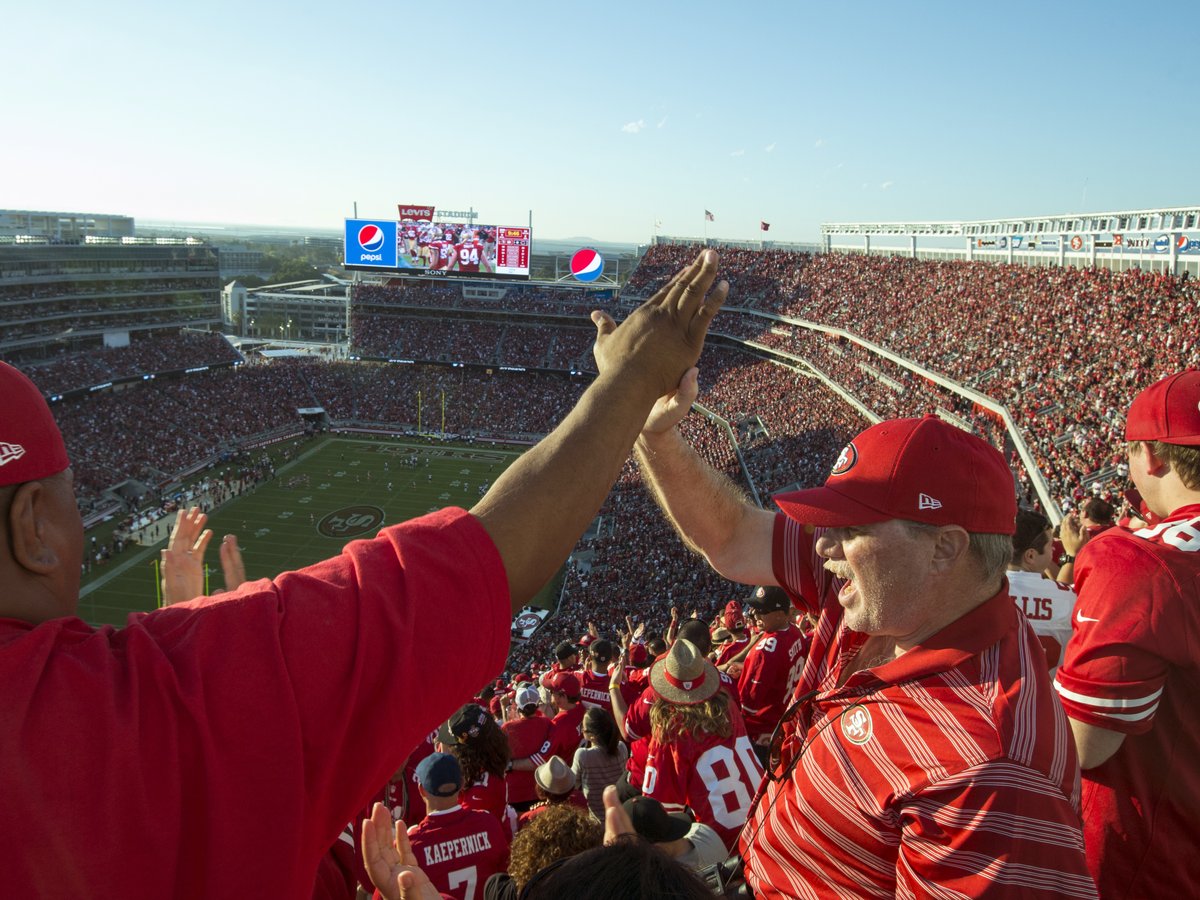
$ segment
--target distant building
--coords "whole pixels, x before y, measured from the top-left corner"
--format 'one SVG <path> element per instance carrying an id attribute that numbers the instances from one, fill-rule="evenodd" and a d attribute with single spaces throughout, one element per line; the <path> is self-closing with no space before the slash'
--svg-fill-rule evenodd
<path id="1" fill-rule="evenodd" d="M 85 243 L 0 243 L 0 357 L 12 361 L 35 361 L 106 346 L 122 346 L 157 332 L 177 332 L 182 327 L 216 331 L 221 325 L 220 287 L 217 252 L 211 246 L 194 240 L 103 239 L 94 237 Z"/>
<path id="2" fill-rule="evenodd" d="M 72 212 L 56 212 L 0 209 L 0 241 L 17 240 L 24 238 L 42 238 L 56 242 L 80 242 L 89 237 L 120 238 L 134 236 L 134 218 L 127 216 Z"/>
<path id="3" fill-rule="evenodd" d="M 253 250 L 243 246 L 218 246 L 219 260 L 219 269 L 221 281 L 225 282 L 233 278 L 252 275 L 267 279 L 271 274 L 271 269 L 264 264 L 264 252 L 260 250 Z"/>

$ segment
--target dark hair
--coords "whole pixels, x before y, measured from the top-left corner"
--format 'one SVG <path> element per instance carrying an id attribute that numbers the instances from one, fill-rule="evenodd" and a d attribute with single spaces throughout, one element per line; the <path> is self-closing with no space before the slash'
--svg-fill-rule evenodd
<path id="1" fill-rule="evenodd" d="M 542 870 L 529 881 L 521 896 L 530 900 L 557 900 L 566 896 L 576 900 L 610 900 L 615 897 L 637 900 L 641 898 L 657 900 L 712 900 L 714 893 L 693 871 L 652 845 L 636 837 L 626 836 L 612 844 L 585 851 L 560 863 L 551 870 Z"/>
<path id="2" fill-rule="evenodd" d="M 677 638 L 688 640 L 696 646 L 701 655 L 707 655 L 712 649 L 711 633 L 707 624 L 699 619 L 689 619 L 678 629 Z"/>
<path id="3" fill-rule="evenodd" d="M 504 777 L 511 754 L 507 736 L 490 716 L 486 716 L 477 736 L 471 737 L 466 735 L 458 737 L 459 742 L 450 748 L 459 761 L 462 768 L 464 790 L 478 782 L 485 772 L 500 778 Z"/>
<path id="4" fill-rule="evenodd" d="M 1082 506 L 1082 514 L 1087 518 L 1098 524 L 1112 525 L 1114 517 L 1114 510 L 1112 504 L 1099 497 L 1093 497 Z"/>
<path id="5" fill-rule="evenodd" d="M 610 663 L 617 655 L 616 646 L 610 641 L 606 639 L 601 639 L 594 642 L 590 645 L 589 650 L 594 661 L 601 663 Z"/>
<path id="6" fill-rule="evenodd" d="M 650 661 L 666 652 L 667 646 L 665 639 L 661 637 L 653 637 L 646 641 L 646 646 L 649 659 L 646 664 L 648 665 Z"/>
<path id="7" fill-rule="evenodd" d="M 595 735 L 599 744 L 611 758 L 617 756 L 619 735 L 614 716 L 607 709 L 600 707 L 592 707 L 585 712 L 583 723 L 583 728 Z"/>
<path id="8" fill-rule="evenodd" d="M 1039 552 L 1044 549 L 1047 538 L 1045 532 L 1050 527 L 1050 523 L 1046 516 L 1036 511 L 1025 509 L 1019 509 L 1016 518 L 1016 530 L 1012 540 L 1012 561 L 1013 565 L 1019 565 L 1021 558 L 1027 550 L 1033 549 Z"/>

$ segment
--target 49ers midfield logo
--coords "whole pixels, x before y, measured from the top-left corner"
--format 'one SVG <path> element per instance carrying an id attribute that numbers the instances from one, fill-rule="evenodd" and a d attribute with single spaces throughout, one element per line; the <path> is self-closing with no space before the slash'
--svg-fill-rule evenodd
<path id="1" fill-rule="evenodd" d="M 375 530 L 384 523 L 384 511 L 376 506 L 359 505 L 340 509 L 327 515 L 321 519 L 317 526 L 319 533 L 326 537 L 343 539 L 355 537 Z"/>
<path id="2" fill-rule="evenodd" d="M 871 738 L 873 731 L 872 719 L 869 710 L 863 705 L 854 705 L 844 712 L 841 719 L 841 725 L 843 733 L 848 740 L 857 745 L 865 744 Z"/>
<path id="3" fill-rule="evenodd" d="M 858 453 L 854 443 L 848 443 L 842 450 L 830 474 L 833 475 L 839 475 L 844 474 L 854 467 L 858 460 Z"/>

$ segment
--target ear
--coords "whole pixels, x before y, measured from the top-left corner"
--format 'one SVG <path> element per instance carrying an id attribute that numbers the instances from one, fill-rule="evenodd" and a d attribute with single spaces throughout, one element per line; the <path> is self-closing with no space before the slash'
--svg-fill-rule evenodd
<path id="1" fill-rule="evenodd" d="M 1032 548 L 1028 548 L 1022 555 L 1022 565 L 1027 568 L 1028 566 L 1033 565 L 1038 552 Z"/>
<path id="2" fill-rule="evenodd" d="M 1142 446 L 1144 450 L 1144 455 L 1140 465 L 1147 474 L 1156 477 L 1160 477 L 1168 472 L 1170 468 L 1170 463 L 1154 452 L 1153 445 L 1149 442 L 1142 442 Z"/>
<path id="3" fill-rule="evenodd" d="M 13 496 L 8 515 L 8 525 L 14 561 L 19 565 L 33 574 L 46 576 L 53 573 L 59 567 L 59 557 L 47 539 L 49 523 L 45 515 L 45 490 L 41 482 L 33 481 L 19 486 Z"/>
<path id="4" fill-rule="evenodd" d="M 951 571 L 967 556 L 969 548 L 969 536 L 965 529 L 958 526 L 945 526 L 938 531 L 935 539 L 933 551 L 930 561 L 930 570 L 932 574 L 939 575 L 947 574 Z"/>

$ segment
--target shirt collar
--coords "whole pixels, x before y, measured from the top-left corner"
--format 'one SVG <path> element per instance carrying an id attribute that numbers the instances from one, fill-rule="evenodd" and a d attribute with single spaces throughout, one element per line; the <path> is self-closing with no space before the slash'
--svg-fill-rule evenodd
<path id="1" fill-rule="evenodd" d="M 891 684 L 918 680 L 928 675 L 952 669 L 978 654 L 995 643 L 1016 626 L 1015 605 L 1009 595 L 1007 578 L 998 593 L 897 658 L 887 663 L 854 675 L 847 682 L 848 687 L 860 676 Z"/>

